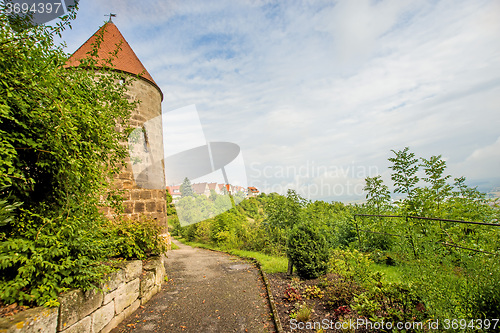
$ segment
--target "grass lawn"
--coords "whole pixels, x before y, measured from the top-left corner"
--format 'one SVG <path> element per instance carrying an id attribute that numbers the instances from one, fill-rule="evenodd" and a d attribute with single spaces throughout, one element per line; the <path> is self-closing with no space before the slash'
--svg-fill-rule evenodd
<path id="1" fill-rule="evenodd" d="M 372 263 L 370 266 L 370 270 L 380 272 L 384 274 L 384 280 L 388 282 L 394 283 L 398 283 L 402 282 L 400 268 L 397 266 L 390 266 L 383 264 Z"/>
<path id="2" fill-rule="evenodd" d="M 287 258 L 263 254 L 259 252 L 240 250 L 231 250 L 227 252 L 242 257 L 251 257 L 257 259 L 261 265 L 262 269 L 267 273 L 276 273 L 281 272 L 285 273 L 287 271 L 287 267 L 288 263 Z"/>

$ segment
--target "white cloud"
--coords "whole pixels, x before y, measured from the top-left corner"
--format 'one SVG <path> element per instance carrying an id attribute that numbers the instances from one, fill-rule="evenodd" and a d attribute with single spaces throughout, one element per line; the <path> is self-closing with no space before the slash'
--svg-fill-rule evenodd
<path id="1" fill-rule="evenodd" d="M 391 150 L 409 146 L 420 156 L 443 154 L 457 173 L 466 175 L 470 179 L 486 174 L 491 178 L 499 177 L 496 150 L 488 148 L 499 136 L 500 67 L 500 4 L 495 0 L 426 2 L 420 1 L 320 1 L 299 3 L 258 1 L 164 1 L 148 2 L 149 8 L 138 2 L 92 0 L 81 4 L 81 15 L 74 24 L 75 30 L 65 36 L 74 49 L 93 33 L 109 11 L 118 12 L 115 22 L 164 93 L 163 110 L 170 110 L 196 103 L 207 139 L 234 142 L 242 147 L 247 165 L 299 167 L 309 161 L 328 166 L 344 166 L 350 164 L 376 166 L 383 172 Z M 290 181 L 275 176 L 274 183 L 285 187 Z M 479 158 L 472 158 L 480 149 L 483 166 L 478 168 Z M 249 172 L 249 182 L 263 182 L 262 178 L 252 176 Z M 479 174 L 481 167 L 488 172 Z"/>
<path id="2" fill-rule="evenodd" d="M 500 135 L 493 143 L 477 148 L 462 162 L 451 166 L 451 169 L 457 171 L 467 170 L 468 172 L 465 176 L 469 179 L 483 180 L 498 178 L 500 177 L 499 171 L 500 169 Z"/>

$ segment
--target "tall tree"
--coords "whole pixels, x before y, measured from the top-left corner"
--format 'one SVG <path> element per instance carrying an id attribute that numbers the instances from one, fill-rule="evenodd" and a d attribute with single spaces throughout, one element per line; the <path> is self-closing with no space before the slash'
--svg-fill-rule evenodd
<path id="1" fill-rule="evenodd" d="M 406 199 L 400 202 L 409 210 L 412 211 L 415 209 L 413 200 L 415 193 L 416 186 L 419 181 L 417 174 L 419 167 L 418 158 L 416 158 L 414 153 L 409 151 L 409 147 L 406 147 L 401 151 L 390 150 L 396 155 L 388 159 L 393 165 L 389 167 L 393 172 L 391 176 L 395 186 L 394 193 L 399 193 L 406 194 Z"/>
<path id="2" fill-rule="evenodd" d="M 452 185 L 447 184 L 447 180 L 452 177 L 449 175 L 443 176 L 446 166 L 446 162 L 441 158 L 441 155 L 436 156 L 431 156 L 429 159 L 421 158 L 422 163 L 421 164 L 424 170 L 426 176 L 422 179 L 431 185 L 429 189 L 430 195 L 426 197 L 435 203 L 437 211 L 440 209 L 440 205 L 443 200 L 451 194 Z"/>
<path id="3" fill-rule="evenodd" d="M 194 192 L 190 180 L 186 177 L 180 187 L 181 195 L 182 197 L 193 196 L 194 196 Z"/>
<path id="4" fill-rule="evenodd" d="M 363 190 L 367 192 L 366 199 L 367 197 L 367 204 L 372 207 L 374 207 L 377 214 L 381 214 L 381 210 L 389 204 L 390 200 L 390 192 L 387 185 L 383 184 L 383 181 L 380 175 L 373 177 L 369 177 L 365 178 L 366 185 Z"/>
<path id="5" fill-rule="evenodd" d="M 285 250 L 289 258 L 287 274 L 292 274 L 293 269 L 292 262 L 287 249 L 289 242 L 289 235 L 294 226 L 298 224 L 303 217 L 303 208 L 307 201 L 299 195 L 293 190 L 289 189 L 286 196 L 277 195 L 267 198 L 265 209 L 266 217 L 266 222 L 269 233 L 273 237 L 273 241 L 278 245 L 280 251 Z"/>

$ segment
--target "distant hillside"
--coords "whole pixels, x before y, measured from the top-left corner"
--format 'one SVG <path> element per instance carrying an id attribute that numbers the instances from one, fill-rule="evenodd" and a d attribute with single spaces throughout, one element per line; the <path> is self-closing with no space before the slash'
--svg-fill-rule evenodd
<path id="1" fill-rule="evenodd" d="M 500 198 L 500 186 L 494 188 L 486 194 L 489 196 L 487 197 L 492 198 Z"/>

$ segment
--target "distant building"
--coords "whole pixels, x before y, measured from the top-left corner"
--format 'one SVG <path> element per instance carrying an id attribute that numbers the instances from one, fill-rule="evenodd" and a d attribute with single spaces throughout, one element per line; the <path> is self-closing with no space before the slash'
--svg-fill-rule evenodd
<path id="1" fill-rule="evenodd" d="M 247 196 L 251 197 L 255 197 L 255 196 L 259 195 L 260 192 L 259 191 L 256 187 L 248 187 L 248 192 Z"/>
<path id="2" fill-rule="evenodd" d="M 221 194 L 221 189 L 218 185 L 217 183 L 208 183 L 209 191 L 210 191 L 214 190 L 216 194 Z"/>
<path id="3" fill-rule="evenodd" d="M 219 193 L 222 194 L 229 193 L 230 189 L 230 185 L 222 184 L 218 184 L 217 186 L 219 189 Z"/>
<path id="4" fill-rule="evenodd" d="M 205 195 L 207 198 L 210 194 L 210 190 L 208 184 L 209 183 L 202 183 L 192 184 L 192 187 L 195 194 L 200 195 Z"/>
<path id="5" fill-rule="evenodd" d="M 254 187 L 245 188 L 245 187 L 237 185 L 212 183 L 197 183 L 192 185 L 193 192 L 197 195 L 205 195 L 206 197 L 210 196 L 212 189 L 217 195 L 221 195 L 228 194 L 235 195 L 241 193 L 245 196 L 256 196 L 260 193 L 258 189 Z M 182 197 L 182 194 L 180 190 L 181 184 L 176 186 L 167 186 L 167 189 L 171 195 L 173 199 L 178 199 Z"/>
<path id="6" fill-rule="evenodd" d="M 167 189 L 170 194 L 174 200 L 175 199 L 180 198 L 182 195 L 180 189 L 180 185 L 176 185 L 178 186 L 167 186 Z"/>
<path id="7" fill-rule="evenodd" d="M 241 193 L 243 193 L 245 196 L 249 193 L 248 192 L 247 188 L 246 188 L 242 186 L 234 186 L 233 188 L 234 194 Z"/>

